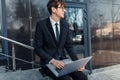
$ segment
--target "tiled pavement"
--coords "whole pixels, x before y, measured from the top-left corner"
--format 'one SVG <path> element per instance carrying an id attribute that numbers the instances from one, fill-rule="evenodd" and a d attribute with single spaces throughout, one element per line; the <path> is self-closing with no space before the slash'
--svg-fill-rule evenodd
<path id="1" fill-rule="evenodd" d="M 8 72 L 4 73 L 6 72 L 1 72 L 0 75 L 0 80 L 50 80 L 46 77 L 43 78 L 41 74 L 39 73 L 38 69 L 34 69 L 32 70 L 19 71 L 13 72 Z M 93 70 L 93 73 L 90 75 L 88 75 L 89 80 L 120 80 L 120 65 L 114 65 L 116 66 L 107 67 Z"/>
<path id="2" fill-rule="evenodd" d="M 114 65 L 116 66 L 107 67 L 99 69 L 93 70 L 93 72 L 90 76 L 89 74 L 89 80 L 120 80 L 120 65 Z"/>

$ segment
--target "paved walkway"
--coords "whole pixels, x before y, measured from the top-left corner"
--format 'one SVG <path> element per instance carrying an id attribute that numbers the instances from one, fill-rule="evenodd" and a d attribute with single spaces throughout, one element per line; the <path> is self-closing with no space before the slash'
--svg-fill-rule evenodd
<path id="1" fill-rule="evenodd" d="M 26 71 L 22 70 L 24 71 L 9 72 L 5 73 L 6 72 L 2 70 L 0 73 L 0 80 L 48 80 L 48 78 L 46 77 L 43 78 L 41 74 L 39 73 L 38 69 L 34 69 L 30 70 L 24 70 Z M 92 74 L 88 76 L 89 80 L 120 80 L 120 65 L 113 65 L 115 66 L 106 67 L 98 69 L 93 70 L 93 73 Z M 0 67 L 3 68 L 5 67 Z"/>
<path id="2" fill-rule="evenodd" d="M 120 65 L 114 65 L 116 66 L 107 67 L 99 69 L 96 69 L 92 71 L 94 72 L 90 75 L 89 76 L 89 80 L 120 80 Z"/>

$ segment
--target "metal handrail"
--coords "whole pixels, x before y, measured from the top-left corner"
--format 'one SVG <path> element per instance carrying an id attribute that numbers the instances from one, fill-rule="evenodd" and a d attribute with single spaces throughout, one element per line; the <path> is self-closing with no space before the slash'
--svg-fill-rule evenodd
<path id="1" fill-rule="evenodd" d="M 14 40 L 1 36 L 0 35 L 0 39 L 1 39 L 11 42 L 15 44 L 17 44 L 26 48 L 32 50 L 34 50 L 34 48 L 30 46 L 24 44 Z"/>
<path id="2" fill-rule="evenodd" d="M 23 61 L 24 62 L 29 63 L 33 65 L 33 64 L 38 66 L 42 66 L 33 62 L 31 62 L 18 58 L 15 57 L 14 45 L 11 46 L 13 46 L 12 51 L 13 49 L 12 54 L 12 56 L 5 54 L 0 53 L 0 55 L 2 55 L 13 59 L 13 70 L 16 70 L 16 67 L 15 60 Z M 0 35 L 0 39 L 2 39 L 10 42 L 21 46 L 31 50 L 34 50 L 34 47 L 26 45 L 22 43 L 8 38 L 1 36 Z"/>
<path id="3" fill-rule="evenodd" d="M 41 65 L 31 62 L 29 62 L 29 61 L 18 58 L 15 58 L 17 60 L 22 61 L 27 63 L 36 65 L 37 66 L 41 66 Z M 0 53 L 0 55 L 5 56 L 11 58 L 13 58 L 12 56 L 5 54 Z"/>

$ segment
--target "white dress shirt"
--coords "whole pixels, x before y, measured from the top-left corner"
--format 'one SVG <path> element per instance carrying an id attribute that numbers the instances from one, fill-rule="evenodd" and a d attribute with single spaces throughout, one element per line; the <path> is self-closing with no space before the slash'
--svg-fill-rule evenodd
<path id="1" fill-rule="evenodd" d="M 50 22 L 51 22 L 54 33 L 56 39 L 56 24 L 55 26 L 56 22 L 50 17 Z M 58 21 L 57 23 L 58 25 L 58 29 L 60 35 L 60 21 Z M 51 63 L 51 60 L 48 62 Z M 54 58 L 53 57 L 53 59 L 54 59 Z"/>
<path id="2" fill-rule="evenodd" d="M 60 22 L 61 21 L 55 22 L 50 16 L 50 22 L 51 22 L 54 33 L 54 34 L 56 38 L 56 24 L 55 26 L 56 22 L 58 24 L 58 30 L 60 35 Z"/>

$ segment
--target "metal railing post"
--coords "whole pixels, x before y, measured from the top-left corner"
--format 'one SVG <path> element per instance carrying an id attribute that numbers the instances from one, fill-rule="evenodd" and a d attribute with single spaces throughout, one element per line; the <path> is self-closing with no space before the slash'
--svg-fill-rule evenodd
<path id="1" fill-rule="evenodd" d="M 17 60 L 27 63 L 32 64 L 32 68 L 34 68 L 34 65 L 41 67 L 41 65 L 35 63 L 33 60 L 30 62 L 23 59 L 17 58 L 15 54 L 15 44 L 18 45 L 19 45 L 25 48 L 29 49 L 33 51 L 34 49 L 34 47 L 27 45 L 17 41 L 11 39 L 3 36 L 0 36 L 0 39 L 7 41 L 11 43 L 12 43 L 12 56 L 8 55 L 9 54 L 4 54 L 0 53 L 0 55 L 6 56 L 7 57 L 12 58 L 12 63 L 13 61 L 12 67 L 13 65 L 13 71 L 17 70 L 16 69 L 16 60 Z"/>
<path id="2" fill-rule="evenodd" d="M 15 58 L 16 60 L 15 54 L 15 50 L 14 43 L 12 43 L 12 57 L 13 67 L 13 71 L 17 70 L 16 69 L 16 63 Z"/>

